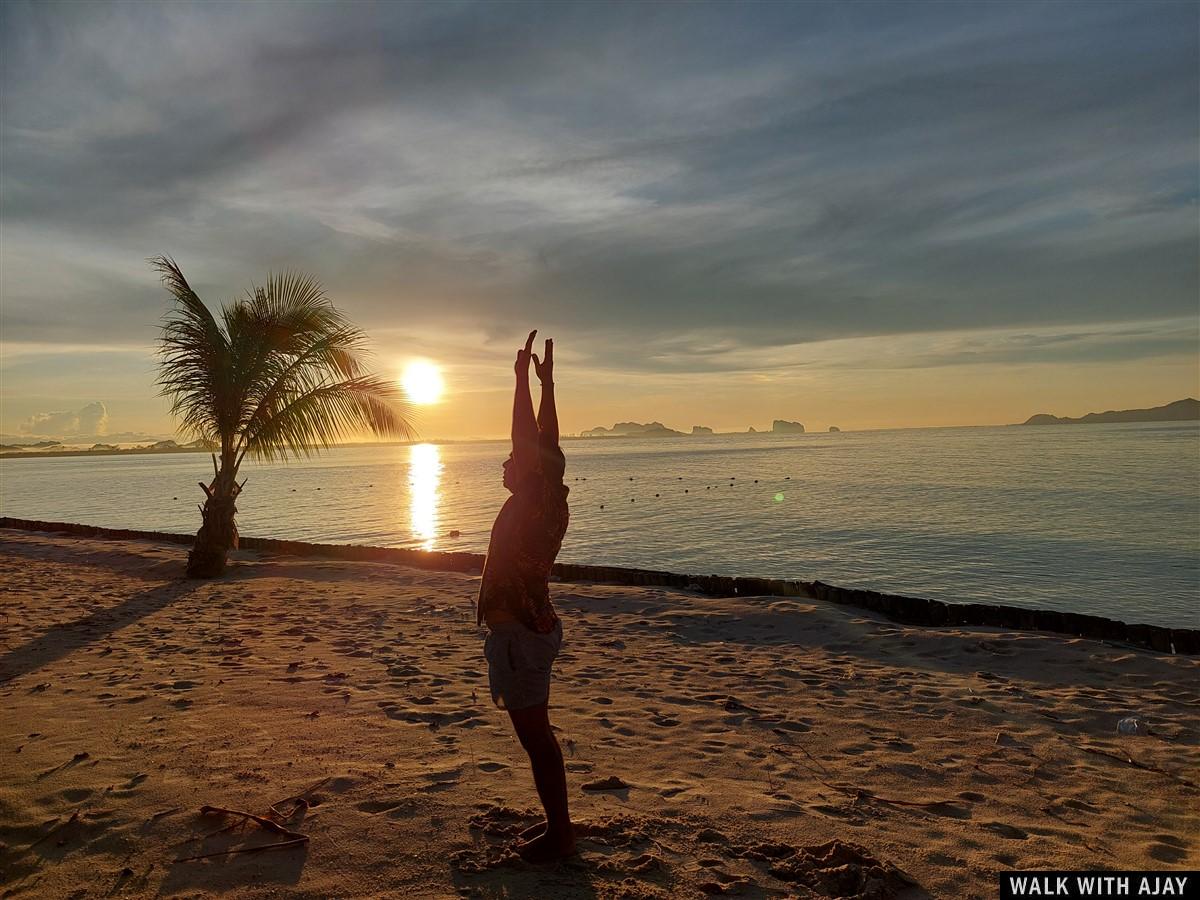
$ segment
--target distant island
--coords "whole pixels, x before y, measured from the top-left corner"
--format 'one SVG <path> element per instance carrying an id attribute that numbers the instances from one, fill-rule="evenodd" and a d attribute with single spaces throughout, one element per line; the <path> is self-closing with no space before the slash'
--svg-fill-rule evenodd
<path id="1" fill-rule="evenodd" d="M 1094 424 L 1107 423 L 1186 421 L 1200 420 L 1200 401 L 1188 398 L 1154 408 L 1090 413 L 1079 418 L 1061 417 L 1048 414 L 1036 414 L 1021 424 L 1028 425 Z"/>
<path id="2" fill-rule="evenodd" d="M 581 432 L 581 437 L 683 437 L 685 433 L 668 428 L 660 422 L 654 422 L 645 424 L 630 422 L 617 423 L 610 429 L 601 426 Z"/>
<path id="3" fill-rule="evenodd" d="M 802 423 L 783 420 L 774 420 L 771 431 L 761 432 L 752 426 L 745 432 L 719 433 L 707 426 L 693 425 L 690 434 L 672 429 L 657 421 L 645 424 L 633 422 L 619 422 L 610 428 L 600 426 L 580 432 L 579 437 L 584 438 L 611 437 L 670 437 L 707 436 L 717 434 L 805 434 L 805 427 Z"/>
<path id="4" fill-rule="evenodd" d="M 0 444 L 0 456 L 22 456 L 27 457 L 97 455 L 118 455 L 156 453 L 209 452 L 217 449 L 217 445 L 202 439 L 198 439 L 188 443 L 180 444 L 173 440 L 161 440 L 147 444 L 123 448 L 114 444 L 96 443 L 89 448 L 69 445 L 58 441 L 46 440 L 28 444 Z"/>
<path id="5" fill-rule="evenodd" d="M 770 434 L 801 434 L 805 433 L 805 429 L 804 425 L 798 422 L 793 422 L 785 420 L 774 420 L 770 432 L 760 432 L 751 425 L 746 433 L 751 434 L 769 433 Z"/>

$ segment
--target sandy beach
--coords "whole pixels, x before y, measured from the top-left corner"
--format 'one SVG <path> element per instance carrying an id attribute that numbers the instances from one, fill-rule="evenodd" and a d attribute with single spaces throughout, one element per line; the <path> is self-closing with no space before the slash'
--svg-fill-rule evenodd
<path id="1" fill-rule="evenodd" d="M 854 610 L 795 598 L 710 599 L 683 591 L 577 584 L 551 585 L 567 633 L 550 703 L 567 760 L 573 814 L 580 823 L 580 857 L 551 867 L 529 867 L 508 850 L 516 832 L 535 821 L 536 795 L 505 714 L 491 706 L 471 602 L 478 578 L 394 566 L 239 553 L 228 578 L 208 582 L 182 580 L 184 547 L 3 531 L 0 548 L 0 897 L 695 897 L 725 893 L 738 896 L 994 897 L 996 872 L 1011 869 L 1163 869 L 1200 868 L 1200 661 L 1062 636 L 983 629 L 917 629 Z M 1120 736 L 1116 722 L 1130 713 L 1145 717 L 1149 734 Z M 208 810 L 205 806 L 254 813 L 264 824 Z M 286 840 L 286 849 L 229 853 Z"/>

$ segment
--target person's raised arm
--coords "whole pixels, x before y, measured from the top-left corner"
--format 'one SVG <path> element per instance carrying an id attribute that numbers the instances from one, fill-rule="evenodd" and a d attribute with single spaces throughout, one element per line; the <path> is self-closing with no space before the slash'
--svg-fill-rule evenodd
<path id="1" fill-rule="evenodd" d="M 559 443 L 559 427 L 555 400 L 553 374 L 553 340 L 548 338 L 545 342 L 543 359 L 539 360 L 535 354 L 532 358 L 536 373 L 541 383 L 541 397 L 537 419 L 537 423 L 543 442 L 557 447 Z"/>
<path id="2" fill-rule="evenodd" d="M 512 441 L 513 464 L 519 474 L 523 475 L 533 470 L 537 463 L 538 445 L 538 426 L 534 414 L 529 384 L 529 367 L 532 355 L 532 344 L 536 334 L 536 329 L 529 334 L 525 347 L 518 352 L 514 369 L 516 377 L 511 433 Z"/>

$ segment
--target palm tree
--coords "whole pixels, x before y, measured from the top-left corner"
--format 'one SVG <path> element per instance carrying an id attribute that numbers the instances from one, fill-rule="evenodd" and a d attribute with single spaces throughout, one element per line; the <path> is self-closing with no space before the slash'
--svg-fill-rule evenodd
<path id="1" fill-rule="evenodd" d="M 246 483 L 236 480 L 245 456 L 269 460 L 311 455 L 346 434 L 368 429 L 378 435 L 414 437 L 414 430 L 395 383 L 364 370 L 365 335 L 336 309 L 313 277 L 291 273 L 269 276 L 265 285 L 224 307 L 216 318 L 191 288 L 174 260 L 162 255 L 149 261 L 176 302 L 162 327 L 158 384 L 183 432 L 207 440 L 213 448 L 213 482 L 199 485 L 207 496 L 201 509 L 202 523 L 187 562 L 188 577 L 216 577 L 224 571 L 229 550 L 237 546 L 236 501 Z"/>

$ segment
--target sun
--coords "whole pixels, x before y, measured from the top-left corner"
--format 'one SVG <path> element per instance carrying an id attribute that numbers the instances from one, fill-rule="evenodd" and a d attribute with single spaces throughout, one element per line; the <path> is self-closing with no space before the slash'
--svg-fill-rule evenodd
<path id="1" fill-rule="evenodd" d="M 404 370 L 401 381 L 403 388 L 411 402 L 420 405 L 435 404 L 441 398 L 445 385 L 439 367 L 427 361 L 415 361 L 408 364 Z"/>

